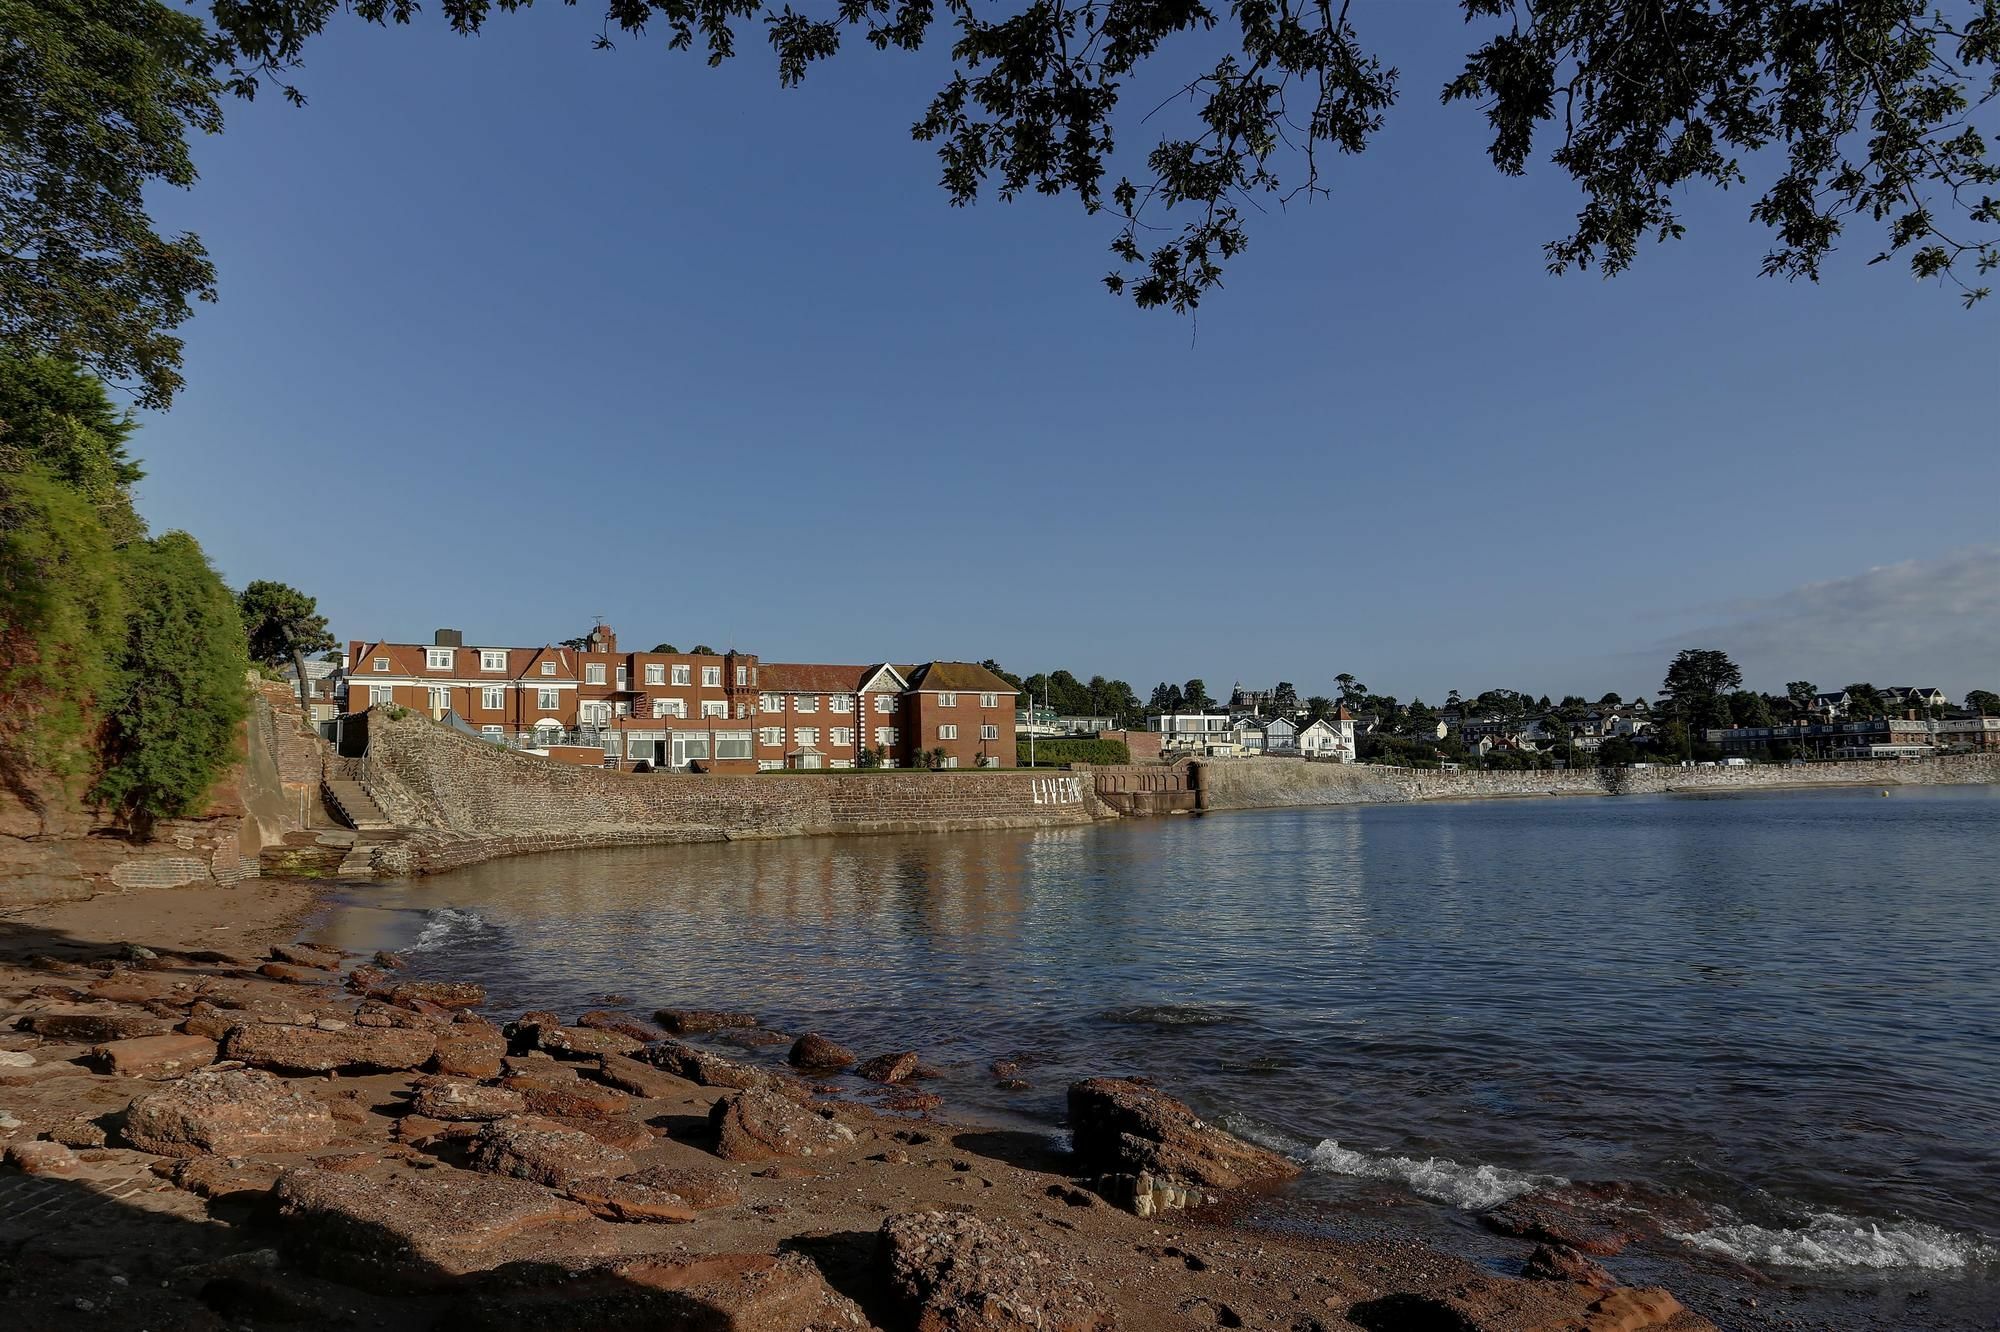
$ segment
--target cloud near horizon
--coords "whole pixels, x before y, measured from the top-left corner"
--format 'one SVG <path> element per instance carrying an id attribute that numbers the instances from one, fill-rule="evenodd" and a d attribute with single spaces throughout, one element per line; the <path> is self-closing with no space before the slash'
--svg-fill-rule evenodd
<path id="1" fill-rule="evenodd" d="M 1809 679 L 1827 690 L 1854 682 L 1937 686 L 1957 700 L 1972 688 L 2000 689 L 2000 547 L 1978 545 L 1932 559 L 1915 559 L 1872 568 L 1854 575 L 1806 584 L 1780 596 L 1735 604 L 1724 618 L 1674 636 L 1658 646 L 1666 654 L 1688 645 L 1722 648 L 1738 662 L 1750 687 L 1777 691 L 1789 679 Z"/>

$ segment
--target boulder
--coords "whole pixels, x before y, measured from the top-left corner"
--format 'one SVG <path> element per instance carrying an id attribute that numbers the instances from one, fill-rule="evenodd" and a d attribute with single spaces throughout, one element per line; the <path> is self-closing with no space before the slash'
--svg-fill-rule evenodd
<path id="1" fill-rule="evenodd" d="M 396 982 L 389 991 L 390 1002 L 403 1006 L 418 1001 L 449 1009 L 473 1008 L 485 1002 L 485 992 L 481 986 L 467 982 L 434 981 Z"/>
<path id="2" fill-rule="evenodd" d="M 507 1079 L 504 1085 L 523 1096 L 527 1113 L 553 1117 L 589 1119 L 606 1119 L 623 1114 L 631 1108 L 630 1097 L 610 1087 L 573 1078 L 561 1079 L 514 1076 Z"/>
<path id="3" fill-rule="evenodd" d="M 741 1198 L 736 1176 L 726 1171 L 701 1167 L 657 1166 L 623 1177 L 628 1181 L 674 1194 L 695 1208 L 703 1210 L 735 1204 Z"/>
<path id="4" fill-rule="evenodd" d="M 780 1095 L 748 1089 L 717 1102 L 709 1116 L 718 1133 L 717 1153 L 725 1159 L 735 1161 L 765 1161 L 796 1157 L 824 1156 L 852 1146 L 857 1138 L 851 1129 Z"/>
<path id="5" fill-rule="evenodd" d="M 914 1051 L 880 1055 L 860 1065 L 855 1071 L 858 1076 L 880 1083 L 893 1084 L 902 1082 L 917 1072 L 920 1060 Z"/>
<path id="6" fill-rule="evenodd" d="M 520 1256 L 549 1228 L 588 1220 L 587 1211 L 535 1184 L 498 1175 L 443 1169 L 379 1176 L 306 1168 L 285 1172 L 275 1190 L 287 1249 L 325 1275 L 373 1288 L 418 1289 L 471 1272 L 487 1270 Z"/>
<path id="7" fill-rule="evenodd" d="M 586 1133 L 535 1117 L 521 1117 L 489 1123 L 474 1142 L 472 1164 L 477 1171 L 528 1180 L 560 1190 L 587 1180 L 620 1177 L 633 1169 L 627 1153 L 606 1145 Z"/>
<path id="8" fill-rule="evenodd" d="M 655 1021 L 669 1033 L 675 1035 L 693 1035 L 732 1028 L 757 1027 L 760 1019 L 751 1014 L 693 1008 L 671 1008 L 655 1011 Z"/>
<path id="9" fill-rule="evenodd" d="M 580 1014 L 576 1024 L 579 1027 L 614 1032 L 628 1037 L 643 1044 L 665 1039 L 668 1034 L 664 1029 L 630 1014 L 594 1010 Z"/>
<path id="10" fill-rule="evenodd" d="M 583 1070 L 587 1075 L 604 1084 L 633 1096 L 648 1099 L 682 1095 L 694 1089 L 697 1084 L 647 1063 L 621 1055 L 609 1054 L 600 1057 L 596 1066 Z"/>
<path id="11" fill-rule="evenodd" d="M 581 1027 L 539 1027 L 535 1029 L 535 1047 L 561 1058 L 581 1059 L 592 1058 L 605 1054 L 630 1054 L 644 1047 L 645 1041 L 618 1031 Z"/>
<path id="12" fill-rule="evenodd" d="M 1602 1267 L 1574 1249 L 1558 1245 L 1540 1244 L 1523 1264 L 1521 1276 L 1529 1280 L 1564 1282 L 1592 1287 L 1607 1291 L 1617 1288 L 1620 1284 Z"/>
<path id="13" fill-rule="evenodd" d="M 1478 1215 L 1481 1225 L 1498 1234 L 1554 1245 L 1598 1257 L 1619 1254 L 1630 1242 L 1656 1229 L 1646 1215 L 1592 1195 L 1586 1186 L 1567 1186 L 1522 1194 Z"/>
<path id="14" fill-rule="evenodd" d="M 788 1053 L 788 1062 L 795 1067 L 822 1072 L 836 1071 L 857 1063 L 857 1058 L 852 1052 L 835 1042 L 816 1033 L 808 1033 L 799 1038 Z"/>
<path id="15" fill-rule="evenodd" d="M 955 1212 L 924 1212 L 893 1216 L 883 1223 L 879 1238 L 887 1283 L 918 1332 L 1102 1332 L 1118 1325 L 1113 1305 L 1083 1280 L 1073 1259 L 1041 1248 L 1024 1233 L 1004 1223 Z"/>
<path id="16" fill-rule="evenodd" d="M 284 1168 L 275 1162 L 211 1156 L 177 1159 L 163 1171 L 161 1167 L 167 1163 L 156 1163 L 153 1173 L 162 1174 L 179 1188 L 210 1200 L 244 1203 L 259 1201 L 269 1194 Z"/>
<path id="17" fill-rule="evenodd" d="M 276 961 L 327 971 L 338 971 L 342 962 L 342 954 L 302 944 L 277 944 L 270 949 L 271 958 Z"/>
<path id="18" fill-rule="evenodd" d="M 173 1026 L 168 1020 L 150 1013 L 127 1011 L 81 1013 L 37 1013 L 20 1020 L 16 1026 L 48 1041 L 94 1045 L 166 1033 Z"/>
<path id="19" fill-rule="evenodd" d="M 581 1181 L 564 1189 L 565 1196 L 582 1204 L 603 1219 L 620 1222 L 687 1223 L 697 1219 L 698 1209 L 674 1193 L 630 1180 L 593 1179 Z"/>
<path id="20" fill-rule="evenodd" d="M 312 1151 L 327 1144 L 335 1135 L 336 1123 L 329 1107 L 266 1072 L 241 1069 L 201 1069 L 162 1089 L 135 1100 L 128 1110 L 122 1136 L 135 1147 L 163 1156 L 188 1157 L 204 1153 L 231 1155 Z"/>
<path id="21" fill-rule="evenodd" d="M 274 961 L 259 965 L 257 973 L 267 978 L 290 984 L 308 985 L 329 983 L 334 979 L 324 971 L 314 967 Z"/>
<path id="22" fill-rule="evenodd" d="M 1683 1312 L 1684 1306 L 1671 1294 L 1661 1287 L 1621 1288 L 1607 1292 L 1585 1309 L 1578 1326 L 1578 1332 L 1641 1332 L 1666 1326 Z"/>
<path id="23" fill-rule="evenodd" d="M 637 1057 L 686 1080 L 702 1086 L 743 1090 L 783 1091 L 793 1085 L 783 1078 L 677 1041 L 670 1040 L 645 1048 Z"/>
<path id="24" fill-rule="evenodd" d="M 527 1109 L 526 1100 L 518 1090 L 465 1081 L 437 1079 L 418 1086 L 410 1104 L 411 1114 L 441 1121 L 485 1121 L 519 1116 Z"/>
<path id="25" fill-rule="evenodd" d="M 436 1034 L 435 1054 L 430 1068 L 437 1073 L 454 1076 L 483 1079 L 499 1076 L 507 1046 L 499 1029 L 485 1023 L 456 1023 Z"/>
<path id="26" fill-rule="evenodd" d="M 1148 1085 L 1130 1080 L 1102 1078 L 1075 1083 L 1069 1088 L 1068 1109 L 1079 1173 L 1151 1174 L 1179 1184 L 1228 1189 L 1256 1181 L 1289 1178 L 1300 1172 L 1293 1162 L 1201 1121 L 1186 1105 Z"/>
<path id="27" fill-rule="evenodd" d="M 244 1025 L 232 1028 L 222 1044 L 222 1057 L 259 1067 L 297 1074 L 336 1071 L 393 1071 L 417 1068 L 432 1059 L 437 1049 L 437 1037 L 432 1031 L 390 1027 L 352 1027 L 332 1032 L 313 1027 Z"/>
<path id="28" fill-rule="evenodd" d="M 349 989 L 362 995 L 387 995 L 392 980 L 387 971 L 376 966 L 362 965 L 354 968 L 345 977 L 344 984 Z"/>
<path id="29" fill-rule="evenodd" d="M 4 1163 L 30 1175 L 66 1175 L 74 1172 L 80 1163 L 69 1147 L 59 1142 L 37 1140 L 9 1144 L 5 1150 Z"/>
<path id="30" fill-rule="evenodd" d="M 858 1306 L 830 1288 L 816 1266 L 800 1255 L 714 1254 L 695 1257 L 640 1257 L 529 1287 L 481 1291 L 454 1309 L 451 1321 L 456 1332 L 511 1332 L 530 1327 L 542 1332 L 865 1332 L 871 1325 Z"/>
<path id="31" fill-rule="evenodd" d="M 161 1035 L 133 1038 L 101 1044 L 92 1049 L 91 1058 L 105 1071 L 122 1076 L 154 1077 L 178 1074 L 193 1068 L 207 1066 L 215 1061 L 217 1044 L 214 1040 L 195 1034 L 167 1033 Z"/>

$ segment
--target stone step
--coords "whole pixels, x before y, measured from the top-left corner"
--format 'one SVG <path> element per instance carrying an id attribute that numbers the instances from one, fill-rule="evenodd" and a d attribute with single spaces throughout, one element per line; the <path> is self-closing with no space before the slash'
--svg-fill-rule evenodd
<path id="1" fill-rule="evenodd" d="M 327 797 L 337 813 L 351 828 L 362 831 L 392 829 L 394 825 L 387 818 L 361 783 L 345 779 L 329 779 L 323 784 Z"/>

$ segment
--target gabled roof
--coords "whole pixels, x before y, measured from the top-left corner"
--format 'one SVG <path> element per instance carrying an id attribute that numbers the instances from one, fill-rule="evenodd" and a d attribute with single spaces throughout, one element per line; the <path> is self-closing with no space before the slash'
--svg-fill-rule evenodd
<path id="1" fill-rule="evenodd" d="M 426 654 L 435 645 L 378 643 L 363 643 L 358 651 L 350 651 L 349 678 L 365 679 L 377 675 L 423 679 L 485 679 L 497 682 L 524 678 L 574 680 L 576 675 L 569 650 L 551 645 L 540 648 L 500 648 L 472 646 L 452 647 L 455 662 L 449 672 L 429 669 Z M 482 672 L 478 667 L 478 654 L 484 651 L 505 651 L 508 663 L 504 672 Z M 541 676 L 539 665 L 546 658 L 558 662 L 558 671 L 552 676 Z M 373 668 L 373 660 L 379 657 L 389 658 L 389 671 L 377 673 Z"/>
<path id="2" fill-rule="evenodd" d="M 1017 694 L 1017 690 L 989 669 L 976 663 L 948 661 L 933 661 L 899 669 L 912 690 Z"/>

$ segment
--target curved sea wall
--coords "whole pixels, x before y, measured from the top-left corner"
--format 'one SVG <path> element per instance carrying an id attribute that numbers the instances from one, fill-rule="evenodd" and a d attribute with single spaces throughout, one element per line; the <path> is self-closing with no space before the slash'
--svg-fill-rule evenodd
<path id="1" fill-rule="evenodd" d="M 1661 767 L 1602 771 L 1586 769 L 1540 772 L 1415 770 L 1362 764 L 1350 765 L 1266 757 L 1200 761 L 1194 778 L 1204 810 L 1216 810 L 1561 795 L 1598 795 L 1621 794 L 1856 786 L 1992 784 L 2000 781 L 2000 753 L 1904 761 L 1866 761 L 1704 768 Z"/>
<path id="2" fill-rule="evenodd" d="M 796 836 L 1075 825 L 1117 816 L 1099 797 L 1088 774 L 957 771 L 905 771 L 731 775 L 642 774 L 576 767 L 517 752 L 467 736 L 414 714 L 392 719 L 380 709 L 370 713 L 368 751 L 359 764 L 359 779 L 398 831 L 398 838 L 373 852 L 377 874 L 429 873 L 514 853 L 602 846 Z"/>

